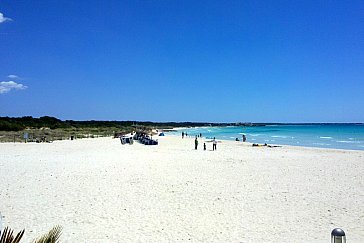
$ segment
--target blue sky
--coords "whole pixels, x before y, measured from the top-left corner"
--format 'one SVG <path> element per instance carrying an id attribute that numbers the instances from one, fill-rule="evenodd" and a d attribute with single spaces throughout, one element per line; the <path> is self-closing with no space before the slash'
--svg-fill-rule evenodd
<path id="1" fill-rule="evenodd" d="M 63 119 L 86 120 L 130 120 L 231 122 L 240 121 L 263 122 L 364 122 L 364 1 L 175 1 L 171 0 L 151 1 L 65 1 L 59 0 L 23 1 L 0 0 L 0 116 L 53 116 Z"/>

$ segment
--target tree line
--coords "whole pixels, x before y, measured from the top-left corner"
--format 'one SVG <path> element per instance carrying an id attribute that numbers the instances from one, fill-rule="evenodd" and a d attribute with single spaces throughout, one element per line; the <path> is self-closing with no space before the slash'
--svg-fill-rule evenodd
<path id="1" fill-rule="evenodd" d="M 100 128 L 117 127 L 121 128 L 126 127 L 130 127 L 134 125 L 147 126 L 166 129 L 176 127 L 184 127 L 207 126 L 212 126 L 235 125 L 231 123 L 216 123 L 194 122 L 161 122 L 139 121 L 96 121 L 98 120 L 81 121 L 67 120 L 63 121 L 57 118 L 48 116 L 44 116 L 37 118 L 30 116 L 25 116 L 23 117 L 0 117 L 0 131 L 19 131 L 23 130 L 27 128 L 37 129 L 42 128 L 59 129 L 74 128 Z"/>

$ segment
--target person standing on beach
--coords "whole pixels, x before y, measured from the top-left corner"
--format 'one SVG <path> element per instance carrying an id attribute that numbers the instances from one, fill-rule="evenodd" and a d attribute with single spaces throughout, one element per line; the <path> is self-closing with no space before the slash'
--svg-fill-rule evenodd
<path id="1" fill-rule="evenodd" d="M 182 140 L 184 137 L 184 132 L 182 132 Z"/>
<path id="2" fill-rule="evenodd" d="M 243 139 L 243 142 L 246 142 L 246 136 L 244 135 L 242 135 Z"/>
<path id="3" fill-rule="evenodd" d="M 206 150 L 206 143 L 204 143 L 204 150 Z"/>
<path id="4" fill-rule="evenodd" d="M 213 151 L 218 149 L 215 147 L 217 146 L 217 142 L 214 136 L 213 143 Z"/>
<path id="5" fill-rule="evenodd" d="M 198 144 L 198 140 L 196 135 L 195 142 L 195 150 L 197 150 Z"/>

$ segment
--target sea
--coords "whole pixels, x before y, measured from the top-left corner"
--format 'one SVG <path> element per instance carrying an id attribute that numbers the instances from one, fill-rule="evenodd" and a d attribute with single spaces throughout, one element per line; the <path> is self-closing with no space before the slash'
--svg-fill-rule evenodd
<path id="1" fill-rule="evenodd" d="M 263 144 L 286 145 L 313 147 L 338 149 L 359 150 L 364 150 L 364 124 L 308 124 L 306 125 L 276 125 L 254 126 L 244 126 L 206 127 L 179 128 L 172 132 L 172 134 L 181 136 L 182 131 L 187 133 L 190 136 L 195 136 L 201 133 L 203 137 L 211 138 L 216 137 L 216 139 L 227 140 L 236 140 L 237 137 L 241 142 L 243 133 L 247 137 L 247 142 Z"/>

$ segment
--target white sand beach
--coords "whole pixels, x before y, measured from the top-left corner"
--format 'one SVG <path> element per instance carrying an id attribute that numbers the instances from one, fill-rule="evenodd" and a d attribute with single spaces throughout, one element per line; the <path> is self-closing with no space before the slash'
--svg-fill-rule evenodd
<path id="1" fill-rule="evenodd" d="M 364 242 L 364 151 L 335 150 L 284 146 L 280 148 L 256 147 L 241 142 L 223 141 L 217 145 L 217 151 L 212 151 L 212 144 L 207 142 L 207 151 L 203 151 L 201 138 L 198 150 L 194 151 L 194 138 L 159 137 L 159 146 L 145 146 L 138 143 L 131 145 L 121 145 L 119 139 L 105 138 L 85 139 L 39 144 L 30 143 L 24 144 L 0 143 L 0 209 L 5 225 L 17 230 L 26 229 L 25 242 L 29 242 L 58 224 L 63 226 L 62 242 L 324 242 L 329 243 L 331 230 L 338 226 L 345 230 L 348 242 Z"/>

